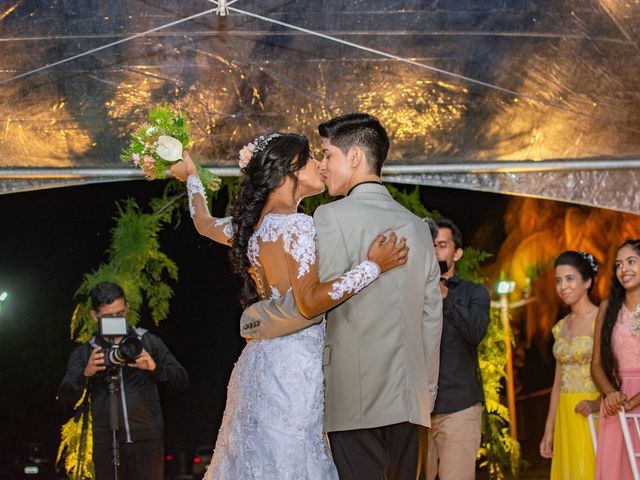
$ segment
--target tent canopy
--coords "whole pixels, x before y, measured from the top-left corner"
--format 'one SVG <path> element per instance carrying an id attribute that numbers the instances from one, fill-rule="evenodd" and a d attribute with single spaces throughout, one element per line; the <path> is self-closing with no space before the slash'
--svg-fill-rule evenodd
<path id="1" fill-rule="evenodd" d="M 333 115 L 360 110 L 376 115 L 389 131 L 393 143 L 386 171 L 388 180 L 537 196 L 640 213 L 640 194 L 635 193 L 640 174 L 640 4 L 614 0 L 418 1 L 368 0 L 228 1 L 229 15 L 216 15 L 217 3 L 204 0 L 169 1 L 113 0 L 10 0 L 0 9 L 0 193 L 136 176 L 138 172 L 120 162 L 119 155 L 133 129 L 144 120 L 148 108 L 169 102 L 187 112 L 193 123 L 194 152 L 201 162 L 225 174 L 237 171 L 237 151 L 254 137 L 272 131 L 292 131 L 307 134 L 318 145 L 317 124 Z"/>

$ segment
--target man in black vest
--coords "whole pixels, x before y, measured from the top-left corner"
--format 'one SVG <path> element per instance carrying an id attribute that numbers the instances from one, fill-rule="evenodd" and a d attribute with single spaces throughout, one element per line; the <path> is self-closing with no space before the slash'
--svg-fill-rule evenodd
<path id="1" fill-rule="evenodd" d="M 117 401 L 118 423 L 117 439 L 120 457 L 118 480 L 163 480 L 164 447 L 163 442 L 163 421 L 157 385 L 163 383 L 172 388 L 186 389 L 189 383 L 187 372 L 175 358 L 159 337 L 138 328 L 134 329 L 124 324 L 125 335 L 112 336 L 103 331 L 97 334 L 89 341 L 74 350 L 68 363 L 67 370 L 58 391 L 58 397 L 64 405 L 73 406 L 79 401 L 85 388 L 90 394 L 93 437 L 93 458 L 97 480 L 114 478 L 112 431 L 110 420 L 110 401 L 114 394 L 117 398 L 112 403 Z M 124 320 L 129 312 L 124 290 L 116 283 L 102 282 L 93 289 L 91 296 L 92 307 L 91 316 L 102 325 L 108 325 L 110 320 Z M 133 346 L 126 352 L 123 347 L 129 343 Z M 132 355 L 123 362 L 118 361 L 128 355 Z M 116 393 L 109 393 L 111 387 Z"/>
<path id="2" fill-rule="evenodd" d="M 481 428 L 483 393 L 478 368 L 477 347 L 486 333 L 489 320 L 490 298 L 487 289 L 482 285 L 463 280 L 456 275 L 456 264 L 463 256 L 461 233 L 455 224 L 446 218 L 436 221 L 437 231 L 434 242 L 436 256 L 441 265 L 441 290 L 443 298 L 443 327 L 440 352 L 440 367 L 436 401 L 432 413 L 428 444 L 427 480 L 434 480 L 437 472 L 440 480 L 469 480 L 475 478 L 475 462 L 481 439 Z"/>

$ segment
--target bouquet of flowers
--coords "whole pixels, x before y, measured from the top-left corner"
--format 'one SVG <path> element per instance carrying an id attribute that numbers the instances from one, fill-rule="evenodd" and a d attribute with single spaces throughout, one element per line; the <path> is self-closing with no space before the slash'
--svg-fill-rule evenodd
<path id="1" fill-rule="evenodd" d="M 149 110 L 148 117 L 148 122 L 143 124 L 132 133 L 129 146 L 120 157 L 123 162 L 131 162 L 143 171 L 147 179 L 163 179 L 167 170 L 172 164 L 181 160 L 183 149 L 189 146 L 190 122 L 181 112 L 175 113 L 168 105 Z M 220 179 L 214 174 L 197 164 L 195 164 L 204 187 L 213 192 L 220 188 Z"/>

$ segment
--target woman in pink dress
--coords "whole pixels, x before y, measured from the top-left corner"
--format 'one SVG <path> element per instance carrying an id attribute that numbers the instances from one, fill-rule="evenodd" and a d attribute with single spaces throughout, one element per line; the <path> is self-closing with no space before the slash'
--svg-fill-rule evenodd
<path id="1" fill-rule="evenodd" d="M 596 480 L 620 480 L 633 479 L 631 466 L 624 443 L 618 412 L 623 407 L 627 412 L 640 413 L 640 240 L 626 240 L 617 251 L 611 288 L 608 300 L 602 303 L 599 310 L 594 338 L 594 348 L 591 367 L 592 375 L 603 396 L 601 406 L 596 459 Z M 634 438 L 636 452 L 640 448 L 640 442 Z"/>

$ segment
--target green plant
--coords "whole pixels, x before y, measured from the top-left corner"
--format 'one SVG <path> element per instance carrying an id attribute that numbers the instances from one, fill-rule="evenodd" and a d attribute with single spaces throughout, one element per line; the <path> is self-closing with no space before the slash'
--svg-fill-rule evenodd
<path id="1" fill-rule="evenodd" d="M 486 334 L 478 349 L 479 367 L 481 374 L 485 399 L 485 409 L 483 413 L 482 441 L 478 456 L 480 460 L 480 467 L 487 469 L 491 479 L 507 479 L 518 478 L 521 465 L 520 452 L 520 445 L 510 434 L 510 417 L 508 409 L 500 402 L 500 394 L 503 388 L 503 382 L 506 378 L 506 369 L 507 356 L 504 331 L 500 309 L 492 307 L 490 311 L 490 320 Z M 514 338 L 509 331 L 509 338 L 512 343 Z"/>
<path id="2" fill-rule="evenodd" d="M 329 203 L 335 199 L 335 197 L 331 197 L 325 189 L 321 194 L 309 197 L 304 198 L 301 204 L 304 212 L 309 215 L 313 215 L 314 212 L 317 207 L 323 204 Z"/>
<path id="3" fill-rule="evenodd" d="M 420 218 L 431 218 L 436 220 L 442 216 L 437 210 L 429 211 L 422 203 L 420 199 L 420 193 L 419 186 L 416 185 L 413 190 L 407 192 L 392 185 L 387 183 L 385 185 L 393 198 L 399 203 Z"/>
<path id="4" fill-rule="evenodd" d="M 93 442 L 91 424 L 91 413 L 87 407 L 86 415 L 79 415 L 68 420 L 61 428 L 61 442 L 56 459 L 57 464 L 64 455 L 64 462 L 65 470 L 70 478 L 77 479 L 92 479 L 95 475 L 93 464 L 90 458 L 93 447 Z M 81 398 L 78 402 L 75 408 L 77 409 L 81 408 L 86 396 L 86 389 Z M 83 433 L 83 425 L 87 425 Z"/>
<path id="5" fill-rule="evenodd" d="M 483 283 L 485 279 L 482 275 L 481 269 L 481 265 L 484 261 L 492 256 L 492 254 L 482 250 L 477 249 L 473 247 L 465 247 L 463 257 L 456 264 L 456 273 L 463 279 L 477 283 Z"/>

